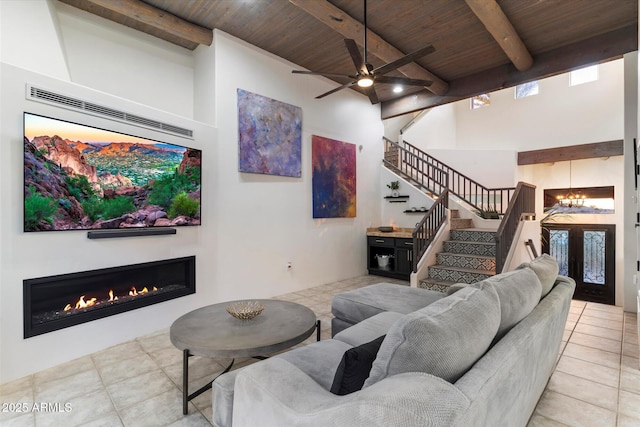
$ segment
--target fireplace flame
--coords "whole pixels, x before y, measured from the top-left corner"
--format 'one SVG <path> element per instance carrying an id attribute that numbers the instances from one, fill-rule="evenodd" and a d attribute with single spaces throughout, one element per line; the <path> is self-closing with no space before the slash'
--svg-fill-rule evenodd
<path id="1" fill-rule="evenodd" d="M 89 307 L 95 305 L 97 298 L 92 298 L 87 301 L 84 300 L 85 295 L 82 295 L 76 303 L 75 305 L 75 309 L 77 309 Z"/>
<path id="2" fill-rule="evenodd" d="M 80 296 L 78 300 L 75 305 L 69 304 L 66 305 L 62 311 L 67 312 L 77 309 L 81 309 L 98 305 L 104 302 L 111 302 L 118 301 L 118 296 L 115 296 L 113 290 L 109 290 L 108 295 L 110 297 L 106 300 L 97 301 L 97 298 L 91 298 L 85 301 L 85 295 Z M 137 291 L 135 286 L 132 286 L 128 294 L 129 296 L 134 297 L 148 293 L 154 291 L 158 291 L 158 287 L 152 286 L 152 291 L 151 291 L 145 286 L 141 291 Z"/>

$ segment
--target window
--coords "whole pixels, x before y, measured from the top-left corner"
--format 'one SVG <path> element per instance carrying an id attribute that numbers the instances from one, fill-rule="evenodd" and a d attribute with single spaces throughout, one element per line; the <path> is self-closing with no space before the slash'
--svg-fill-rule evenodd
<path id="1" fill-rule="evenodd" d="M 478 95 L 471 98 L 471 110 L 476 109 L 490 105 L 490 95 L 488 94 L 480 94 L 482 95 Z"/>
<path id="2" fill-rule="evenodd" d="M 524 83 L 516 86 L 515 95 L 516 99 L 518 99 L 539 94 L 539 88 L 538 81 L 536 80 L 530 82 Z"/>
<path id="3" fill-rule="evenodd" d="M 576 70 L 570 72 L 570 85 L 573 86 L 598 80 L 598 66 L 594 65 Z"/>
<path id="4" fill-rule="evenodd" d="M 613 214 L 615 207 L 614 186 L 607 186 L 605 187 L 564 188 L 560 189 L 544 189 L 544 211 L 548 213 L 551 212 L 569 214 Z"/>

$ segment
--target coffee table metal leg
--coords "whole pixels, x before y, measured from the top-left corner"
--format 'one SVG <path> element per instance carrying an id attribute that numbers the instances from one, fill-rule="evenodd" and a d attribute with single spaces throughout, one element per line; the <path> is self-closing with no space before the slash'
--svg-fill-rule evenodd
<path id="1" fill-rule="evenodd" d="M 188 367 L 189 349 L 185 349 L 183 352 L 183 413 L 185 416 L 188 412 Z"/>
<path id="2" fill-rule="evenodd" d="M 209 382 L 199 389 L 191 394 L 189 394 L 188 389 L 188 358 L 192 356 L 186 348 L 183 352 L 183 414 L 186 415 L 188 414 L 188 402 L 206 391 L 212 388 L 212 382 L 218 377 L 223 374 L 228 372 L 232 367 L 234 363 L 235 359 L 231 359 L 230 364 L 226 367 L 224 371 L 219 374 Z"/>
<path id="3" fill-rule="evenodd" d="M 318 319 L 316 323 L 316 327 L 317 341 L 320 341 L 321 339 L 321 321 Z"/>

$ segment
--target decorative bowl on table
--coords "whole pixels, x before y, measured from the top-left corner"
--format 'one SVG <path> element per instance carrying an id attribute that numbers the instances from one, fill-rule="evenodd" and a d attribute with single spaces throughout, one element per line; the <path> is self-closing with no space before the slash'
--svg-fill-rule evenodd
<path id="1" fill-rule="evenodd" d="M 253 318 L 261 314 L 264 309 L 264 305 L 257 301 L 241 301 L 230 304 L 226 309 L 229 314 L 238 319 L 244 320 L 248 320 Z"/>

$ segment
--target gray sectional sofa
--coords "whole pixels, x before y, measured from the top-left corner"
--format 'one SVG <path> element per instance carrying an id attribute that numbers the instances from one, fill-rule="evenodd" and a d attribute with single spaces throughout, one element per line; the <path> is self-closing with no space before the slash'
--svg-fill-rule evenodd
<path id="1" fill-rule="evenodd" d="M 457 285 L 449 296 L 435 295 L 428 291 L 393 285 L 368 287 L 333 297 L 333 306 L 338 328 L 353 323 L 351 327 L 344 327 L 331 339 L 307 345 L 221 376 L 213 382 L 213 418 L 215 426 L 461 426 L 526 426 L 555 366 L 575 284 L 572 279 L 558 275 L 557 263 L 547 256 L 542 256 L 512 272 L 501 274 L 471 285 Z M 362 389 L 346 395 L 337 395 L 330 392 L 336 371 L 345 353 L 383 335 L 381 343 Z M 395 294 L 388 295 L 389 286 L 395 286 Z"/>

